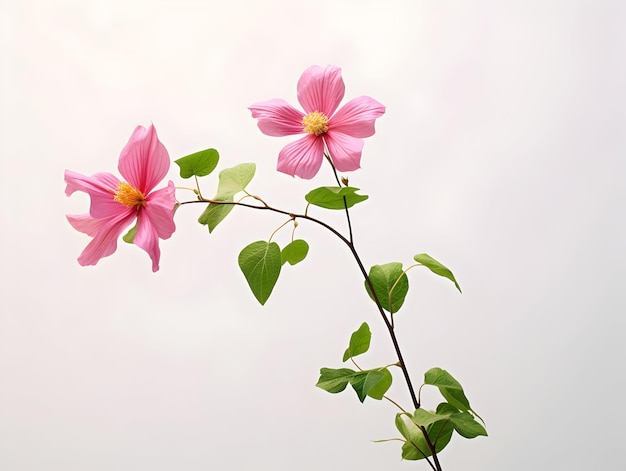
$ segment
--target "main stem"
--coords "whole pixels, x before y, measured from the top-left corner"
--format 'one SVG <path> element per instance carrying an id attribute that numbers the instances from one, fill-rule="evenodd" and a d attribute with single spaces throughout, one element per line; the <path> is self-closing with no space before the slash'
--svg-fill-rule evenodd
<path id="1" fill-rule="evenodd" d="M 320 220 L 304 214 L 293 213 L 275 208 L 268 205 L 262 200 L 263 206 L 254 205 L 241 202 L 237 202 L 217 201 L 203 198 L 201 199 L 179 203 L 184 204 L 201 203 L 235 205 L 260 210 L 265 210 L 289 216 L 292 219 L 303 219 L 308 220 L 321 226 L 328 230 L 346 244 L 353 256 L 362 274 L 379 312 L 388 330 L 398 360 L 398 364 L 402 370 L 409 392 L 413 404 L 416 410 L 420 408 L 420 404 L 418 400 L 396 336 L 394 327 L 386 315 L 381 303 L 376 294 L 370 278 L 356 249 L 352 240 L 347 238 L 333 227 Z M 424 426 L 421 428 L 435 464 L 430 465 L 437 471 L 442 471 L 434 445 L 430 439 Z"/>
<path id="2" fill-rule="evenodd" d="M 363 275 L 369 291 L 370 291 L 381 316 L 386 325 L 399 361 L 398 363 L 402 370 L 415 408 L 418 409 L 420 404 L 415 394 L 411 379 L 402 356 L 395 332 L 395 326 L 393 320 L 393 312 L 388 319 L 385 313 L 381 303 L 374 289 L 371 281 L 354 246 L 354 242 L 351 221 L 346 198 L 344 195 L 343 199 L 349 235 L 349 242 L 345 238 L 341 237 L 350 249 Z M 434 465 L 425 457 L 429 465 L 436 471 L 441 471 L 441 469 L 434 445 L 431 441 L 424 426 L 419 426 L 422 432 L 433 457 Z M 340 187 L 341 185 L 337 170 L 327 149 L 326 148 L 324 155 L 331 167 L 335 180 Z M 349 186 L 347 180 L 342 180 L 345 186 Z"/>

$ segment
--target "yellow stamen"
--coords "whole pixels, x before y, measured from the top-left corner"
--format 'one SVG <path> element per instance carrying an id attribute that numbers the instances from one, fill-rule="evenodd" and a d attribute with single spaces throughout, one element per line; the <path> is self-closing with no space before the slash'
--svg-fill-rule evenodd
<path id="1" fill-rule="evenodd" d="M 303 123 L 305 133 L 314 134 L 318 136 L 328 131 L 328 124 L 329 118 L 322 113 L 318 111 L 314 111 L 305 116 L 302 120 L 302 125 Z"/>
<path id="2" fill-rule="evenodd" d="M 114 201 L 118 202 L 125 205 L 129 207 L 136 207 L 137 211 L 140 207 L 145 205 L 145 196 L 138 190 L 133 187 L 129 184 L 125 182 L 120 182 L 117 187 L 117 192 L 114 193 Z"/>

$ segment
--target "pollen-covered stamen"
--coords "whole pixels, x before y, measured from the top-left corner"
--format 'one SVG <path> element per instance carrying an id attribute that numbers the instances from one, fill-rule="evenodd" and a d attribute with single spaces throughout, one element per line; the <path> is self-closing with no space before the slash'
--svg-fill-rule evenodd
<path id="1" fill-rule="evenodd" d="M 134 207 L 138 210 L 140 207 L 145 205 L 145 197 L 140 191 L 133 187 L 129 184 L 125 182 L 120 182 L 117 187 L 117 192 L 114 193 L 114 201 L 118 202 L 126 206 L 130 207 Z"/>
<path id="2" fill-rule="evenodd" d="M 328 126 L 329 117 L 318 111 L 314 111 L 305 116 L 302 120 L 302 125 L 303 123 L 305 133 L 314 134 L 318 136 L 328 131 L 329 127 Z"/>

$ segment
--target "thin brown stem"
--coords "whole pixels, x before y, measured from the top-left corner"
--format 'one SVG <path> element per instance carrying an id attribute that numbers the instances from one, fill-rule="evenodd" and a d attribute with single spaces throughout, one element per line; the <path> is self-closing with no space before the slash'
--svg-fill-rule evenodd
<path id="1" fill-rule="evenodd" d="M 349 233 L 349 239 L 350 243 L 354 243 L 352 228 L 349 211 L 346 198 L 347 197 L 343 196 L 343 200 Z M 341 183 L 335 166 L 329 154 L 326 150 L 324 154 L 329 163 L 338 186 L 341 187 Z"/>
<path id="2" fill-rule="evenodd" d="M 390 402 L 400 409 L 403 412 L 408 414 L 408 412 L 402 408 L 399 404 L 387 396 L 385 395 L 384 394 L 383 398 Z"/>

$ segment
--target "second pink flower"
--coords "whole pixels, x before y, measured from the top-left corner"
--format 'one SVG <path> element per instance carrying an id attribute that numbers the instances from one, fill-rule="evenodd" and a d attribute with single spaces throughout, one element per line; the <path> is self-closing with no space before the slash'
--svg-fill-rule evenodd
<path id="1" fill-rule="evenodd" d="M 327 150 L 336 169 L 343 172 L 356 170 L 360 168 L 361 155 L 364 143 L 362 138 L 369 137 L 375 133 L 375 120 L 385 112 L 385 107 L 373 98 L 366 96 L 354 98 L 337 111 L 339 105 L 344 96 L 345 88 L 340 67 L 330 66 L 325 67 L 311 66 L 302 75 L 297 84 L 298 100 L 304 110 L 304 113 L 288 104 L 284 99 L 274 99 L 250 105 L 253 118 L 258 118 L 258 126 L 264 134 L 272 136 L 283 136 L 306 133 L 304 137 L 285 146 L 279 153 L 277 171 L 309 180 L 316 175 L 320 168 Z"/>

